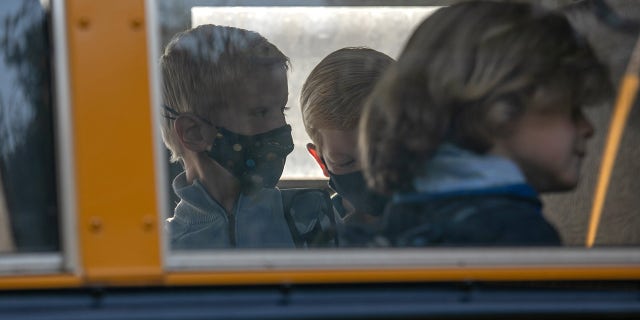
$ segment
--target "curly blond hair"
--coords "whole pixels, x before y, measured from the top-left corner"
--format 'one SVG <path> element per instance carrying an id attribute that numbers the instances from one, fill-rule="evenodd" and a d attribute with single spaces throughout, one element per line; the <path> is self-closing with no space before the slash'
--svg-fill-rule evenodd
<path id="1" fill-rule="evenodd" d="M 582 105 L 607 96 L 610 91 L 605 69 L 595 57 L 591 49 L 573 30 L 566 18 L 561 14 L 523 3 L 467 2 L 440 9 L 424 21 L 412 35 L 396 64 L 387 72 L 372 94 L 365 107 L 360 128 L 360 151 L 363 170 L 370 186 L 379 192 L 388 193 L 413 190 L 413 178 L 420 174 L 424 164 L 433 154 L 440 144 L 446 141 L 481 154 L 491 149 L 493 137 L 509 134 L 510 125 L 528 108 L 533 107 L 532 98 L 540 96 L 550 99 L 559 94 L 569 94 L 573 101 Z M 535 108 L 543 108 L 546 103 L 536 103 Z"/>

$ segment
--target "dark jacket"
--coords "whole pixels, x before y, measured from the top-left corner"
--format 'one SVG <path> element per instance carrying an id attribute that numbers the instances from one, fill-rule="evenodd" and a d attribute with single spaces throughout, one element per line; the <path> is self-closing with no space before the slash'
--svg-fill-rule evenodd
<path id="1" fill-rule="evenodd" d="M 384 234 L 393 246 L 515 246 L 560 245 L 561 241 L 557 232 L 542 216 L 542 206 L 537 193 L 526 181 L 518 166 L 509 159 L 493 155 L 477 154 L 450 144 L 441 145 L 435 155 L 425 165 L 424 174 L 414 179 L 414 192 L 395 194 L 391 205 L 386 208 Z"/>
<path id="2" fill-rule="evenodd" d="M 443 246 L 556 246 L 561 245 L 560 237 L 552 225 L 547 222 L 542 215 L 540 202 L 535 198 L 504 194 L 492 195 L 466 195 L 446 197 L 420 202 L 394 204 L 387 208 L 386 215 L 387 221 L 385 231 L 385 235 L 393 246 L 404 247 Z"/>

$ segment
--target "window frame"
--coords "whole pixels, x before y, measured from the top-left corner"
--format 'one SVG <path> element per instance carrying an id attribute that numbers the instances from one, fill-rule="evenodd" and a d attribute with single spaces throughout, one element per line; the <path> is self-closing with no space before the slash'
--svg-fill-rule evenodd
<path id="1" fill-rule="evenodd" d="M 74 171 L 71 110 L 69 80 L 69 71 L 64 0 L 54 0 L 49 3 L 42 3 L 42 10 L 46 12 L 46 18 L 50 26 L 49 32 L 50 47 L 51 51 L 49 55 L 52 77 L 50 88 L 52 90 L 53 128 L 56 169 L 56 181 L 59 224 L 59 231 L 60 251 L 56 252 L 29 253 L 11 252 L 0 256 L 0 278 L 15 275 L 72 274 L 77 274 L 78 270 L 76 219 Z"/>
<path id="2" fill-rule="evenodd" d="M 154 15 L 154 0 L 129 0 L 86 2 L 79 0 L 53 0 L 51 4 L 52 46 L 55 56 L 53 73 L 55 80 L 54 108 L 61 236 L 61 252 L 40 254 L 13 254 L 0 257 L 0 289 L 95 286 L 178 285 L 226 285 L 316 283 L 378 283 L 434 281 L 523 281 L 570 280 L 640 280 L 640 248 L 603 248 L 587 249 L 575 247 L 553 248 L 504 248 L 354 249 L 342 248 L 331 250 L 223 250 L 200 252 L 169 252 L 167 236 L 161 232 L 165 216 L 168 212 L 167 197 L 169 193 L 166 172 L 164 148 L 159 131 L 160 115 L 156 113 L 160 90 L 155 49 L 159 39 L 154 31 L 158 17 Z M 93 212 L 80 205 L 80 201 L 99 196 L 95 189 L 89 195 L 78 193 L 80 174 L 77 161 L 87 161 L 74 144 L 75 124 L 86 119 L 73 119 L 77 108 L 88 108 L 75 101 L 80 90 L 72 78 L 78 74 L 70 71 L 78 63 L 76 54 L 83 53 L 92 43 L 83 43 L 83 47 L 70 50 L 69 41 L 79 41 L 70 37 L 81 26 L 104 8 L 114 5 L 131 6 L 126 18 L 133 38 L 141 30 L 146 30 L 146 46 L 143 54 L 149 73 L 131 80 L 150 89 L 139 94 L 150 99 L 144 111 L 135 116 L 142 118 L 148 112 L 152 128 L 148 142 L 139 153 L 149 157 L 154 176 L 143 182 L 154 185 L 148 190 L 139 190 L 146 195 L 154 190 L 154 194 L 144 200 L 153 201 L 157 210 L 151 214 L 144 212 L 132 218 L 104 222 L 107 227 L 127 232 L 133 242 L 158 235 L 150 251 L 159 250 L 159 257 L 153 256 L 142 262 L 134 257 L 115 266 L 104 261 L 131 257 L 115 250 L 120 249 L 131 255 L 137 248 L 118 248 L 103 252 L 99 261 L 81 253 L 96 247 L 96 238 L 87 233 Z M 103 80 L 106 86 L 121 80 L 116 73 Z M 142 26 L 136 24 L 138 13 L 146 20 Z M 105 52 L 101 54 L 130 55 L 119 49 L 117 53 Z M 134 106 L 135 102 L 127 101 L 122 110 Z M 105 232 L 104 237 L 114 237 L 117 232 Z M 141 221 L 150 225 L 148 229 L 140 228 Z M 109 28 L 95 31 L 116 33 Z M 134 49 L 138 54 L 143 50 L 141 46 Z M 127 38 L 126 34 L 118 34 L 118 38 Z M 143 220 L 150 214 L 153 221 Z"/>

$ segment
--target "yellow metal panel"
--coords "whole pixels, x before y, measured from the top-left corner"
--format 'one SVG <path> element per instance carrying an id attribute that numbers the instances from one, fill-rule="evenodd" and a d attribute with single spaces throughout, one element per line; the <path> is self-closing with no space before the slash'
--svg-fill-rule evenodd
<path id="1" fill-rule="evenodd" d="M 400 269 L 386 270 L 326 270 L 282 271 L 211 272 L 196 272 L 168 273 L 165 280 L 165 285 L 233 285 L 268 284 L 303 284 L 326 283 L 383 283 L 406 282 L 445 281 L 542 281 L 565 280 L 621 280 L 638 279 L 640 275 L 640 267 L 555 267 L 533 268 L 524 266 L 520 267 L 496 267 L 466 268 Z"/>
<path id="2" fill-rule="evenodd" d="M 37 289 L 60 288 L 78 287 L 82 284 L 82 280 L 78 277 L 73 275 L 33 275 L 29 276 L 14 276 L 0 277 L 0 290 L 11 289 Z"/>
<path id="3" fill-rule="evenodd" d="M 147 58 L 147 43 L 143 0 L 111 0 L 107 1 L 67 0 L 67 25 L 71 82 L 71 97 L 73 112 L 75 156 L 77 184 L 78 229 L 81 265 L 88 283 L 118 283 L 130 281 L 132 274 L 145 283 L 157 283 L 162 276 L 155 192 L 153 149 Z"/>

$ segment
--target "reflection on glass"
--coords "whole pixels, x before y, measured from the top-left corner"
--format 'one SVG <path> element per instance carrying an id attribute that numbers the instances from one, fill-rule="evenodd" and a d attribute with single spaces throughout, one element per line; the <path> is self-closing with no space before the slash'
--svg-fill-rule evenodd
<path id="1" fill-rule="evenodd" d="M 450 7 L 415 33 L 413 43 L 402 51 L 415 28 L 438 8 L 432 7 L 191 7 L 167 1 L 159 1 L 162 16 L 161 34 L 164 47 L 177 31 L 210 25 L 229 26 L 257 32 L 291 61 L 284 84 L 272 73 L 242 75 L 246 81 L 230 80 L 233 87 L 195 104 L 211 108 L 223 99 L 235 99 L 243 104 L 224 111 L 195 111 L 179 105 L 192 98 L 167 98 L 167 72 L 165 78 L 164 114 L 167 128 L 181 128 L 180 120 L 193 115 L 192 121 L 203 129 L 196 130 L 205 143 L 191 143 L 186 132 L 180 137 L 205 159 L 225 169 L 214 175 L 216 179 L 229 175 L 238 181 L 221 189 L 236 197 L 227 198 L 203 182 L 199 194 L 210 204 L 223 210 L 214 219 L 221 227 L 204 224 L 196 226 L 194 217 L 185 220 L 175 213 L 169 224 L 174 240 L 191 234 L 193 238 L 173 248 L 365 246 L 504 245 L 559 245 L 564 237 L 577 238 L 571 223 L 557 223 L 559 215 L 587 219 L 588 211 L 574 208 L 560 213 L 558 207 L 542 208 L 541 194 L 575 189 L 581 165 L 585 159 L 587 143 L 594 129 L 580 107 L 606 92 L 601 66 L 584 42 L 578 40 L 564 17 L 546 12 L 543 18 L 526 16 L 530 6 L 501 4 L 482 15 L 463 5 Z M 303 84 L 311 79 L 312 69 L 331 54 L 348 47 L 366 47 L 399 60 L 382 79 L 372 97 L 365 129 L 353 125 L 328 125 L 314 137 L 314 125 L 304 112 L 313 97 L 305 97 Z M 281 179 L 331 179 L 331 190 L 339 192 L 330 202 L 322 190 L 314 190 L 296 203 L 309 212 L 333 211 L 333 213 L 290 215 L 298 210 L 285 190 L 272 189 L 281 167 L 269 165 L 272 175 L 260 174 L 256 159 L 268 152 L 239 156 L 233 154 L 253 143 L 287 146 L 289 137 L 285 124 L 290 125 L 294 151 L 284 148 L 270 156 L 271 160 L 287 159 Z M 262 101 L 265 111 L 281 102 L 287 117 L 263 120 L 259 126 L 238 111 L 256 105 L 249 97 Z M 205 173 L 206 169 L 184 163 L 176 172 L 174 205 L 180 210 L 186 203 L 182 190 L 205 176 L 188 174 L 190 165 Z M 258 214 L 239 214 L 257 187 L 275 191 L 268 202 L 268 220 Z M 205 48 L 198 41 L 190 43 L 192 56 L 219 55 L 240 38 L 230 37 L 219 49 Z M 327 102 L 327 108 L 340 108 L 357 90 L 339 83 L 341 93 L 334 103 Z M 332 241 L 310 241 L 299 235 L 314 229 L 318 225 L 327 238 L 339 236 Z M 215 95 L 215 86 L 191 79 L 185 83 L 198 88 L 204 96 Z M 461 8 L 465 13 L 448 20 L 441 17 Z M 322 81 L 340 83 L 342 74 L 338 72 Z M 200 66 L 191 68 L 206 78 L 209 68 Z M 285 238 L 264 240 L 276 230 Z M 310 93 L 315 86 L 322 96 L 322 86 L 314 83 L 306 88 Z M 198 208 L 204 219 L 213 210 Z M 198 231 L 209 237 L 221 237 L 215 240 L 203 240 Z M 256 166 L 252 174 L 245 175 L 247 166 Z M 367 141 L 358 152 L 358 139 Z M 365 189 L 367 178 L 375 190 Z M 347 116 L 336 113 L 335 118 L 344 120 Z M 277 84 L 289 89 L 284 95 Z M 549 25 L 539 22 L 551 16 Z M 207 1 L 193 1 L 201 6 Z M 360 118 L 360 109 L 353 117 Z"/>
<path id="2" fill-rule="evenodd" d="M 289 109 L 286 115 L 293 128 L 293 136 L 296 147 L 289 157 L 282 179 L 311 178 L 323 178 L 322 173 L 312 161 L 304 147 L 310 140 L 304 129 L 299 103 L 302 85 L 314 66 L 333 51 L 346 47 L 369 47 L 393 57 L 397 56 L 411 32 L 423 19 L 438 7 L 194 7 L 191 12 L 193 26 L 207 23 L 231 26 L 257 31 L 274 44 L 291 58 L 292 68 L 289 73 Z"/>
<path id="3" fill-rule="evenodd" d="M 286 106 L 286 122 L 293 127 L 293 134 L 285 132 L 295 145 L 302 146 L 309 140 L 305 133 L 297 103 L 303 81 L 314 65 L 334 48 L 346 46 L 378 46 L 397 54 L 407 34 L 432 8 L 317 8 L 312 16 L 306 8 L 212 8 L 198 7 L 192 9 L 192 23 L 195 28 L 167 43 L 162 60 L 164 91 L 164 139 L 172 153 L 172 160 L 181 162 L 185 170 L 173 179 L 173 188 L 178 197 L 173 217 L 167 222 L 173 249 L 188 249 L 242 247 L 270 247 L 299 248 L 337 246 L 342 239 L 345 245 L 358 245 L 346 238 L 337 239 L 336 230 L 343 230 L 343 219 L 348 212 L 334 213 L 333 205 L 325 190 L 308 189 L 298 190 L 279 190 L 273 188 L 283 169 L 265 175 L 261 168 L 279 168 L 259 163 L 266 153 L 250 148 L 250 144 L 286 144 L 291 142 L 275 138 L 284 123 L 282 112 Z M 270 48 L 289 54 L 293 68 L 282 77 L 256 70 L 245 71 L 246 61 L 240 69 L 234 62 L 256 53 L 243 51 L 242 45 L 254 46 L 243 30 L 259 31 Z M 283 153 L 272 152 L 288 160 L 284 175 L 288 178 L 321 177 L 322 172 L 313 162 L 303 147 Z M 191 147 L 180 132 L 189 114 L 195 114 L 194 122 L 209 129 L 202 136 L 208 157 L 202 162 L 215 165 L 199 165 L 188 153 Z M 259 107 L 265 118 L 257 120 L 244 115 Z M 396 21 L 397 28 L 386 30 L 378 26 L 380 21 Z M 368 30 L 364 34 L 354 27 L 368 20 Z M 181 63 L 193 62 L 192 67 L 172 65 L 179 54 Z M 210 174 L 189 173 L 195 168 L 207 167 L 199 171 L 211 170 Z M 229 108 L 212 110 L 196 109 L 201 106 L 215 109 L 220 104 Z M 194 84 L 189 88 L 174 86 L 174 82 Z M 211 27 L 209 23 L 223 26 L 228 25 L 242 29 Z M 184 72 L 180 77 L 190 80 L 177 79 L 178 69 Z M 216 83 L 227 83 L 229 87 L 219 88 Z M 256 167 L 247 169 L 247 162 Z M 195 199 L 194 193 L 204 199 Z M 195 96 L 204 101 L 194 101 Z M 315 19 L 311 26 L 309 19 Z"/>
<path id="4" fill-rule="evenodd" d="M 4 251 L 50 251 L 58 249 L 58 238 L 53 139 L 50 80 L 49 50 L 47 24 L 45 13 L 38 0 L 14 0 L 0 2 L 0 40 L 2 44 L 0 51 L 0 176 L 4 197 L 0 197 L 0 211 L 3 227 Z"/>

